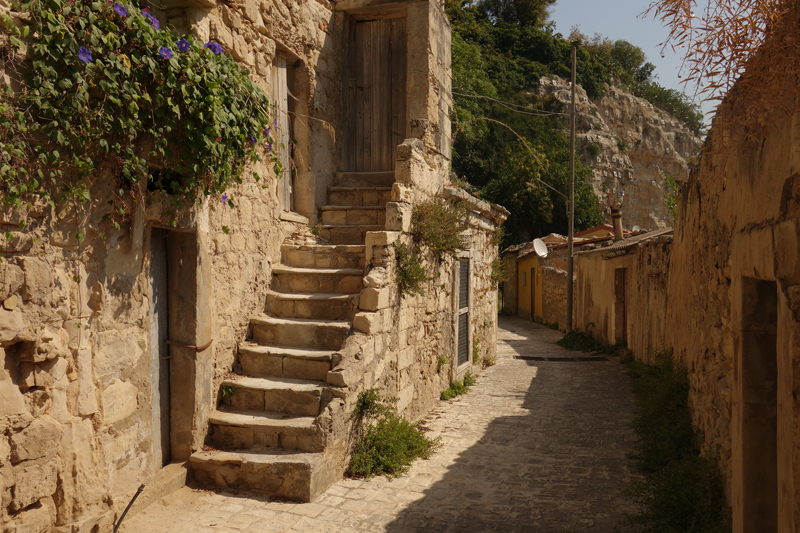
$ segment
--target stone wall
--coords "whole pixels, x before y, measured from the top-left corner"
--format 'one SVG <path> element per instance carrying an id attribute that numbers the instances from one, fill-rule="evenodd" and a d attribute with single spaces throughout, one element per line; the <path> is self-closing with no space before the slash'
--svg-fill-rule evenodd
<path id="1" fill-rule="evenodd" d="M 718 454 L 733 510 L 734 532 L 761 530 L 758 520 L 769 519 L 772 531 L 795 531 L 800 523 L 800 441 L 797 436 L 800 411 L 798 403 L 800 340 L 800 252 L 798 245 L 800 214 L 800 153 L 797 149 L 798 117 L 797 73 L 781 72 L 780 83 L 774 86 L 776 108 L 750 107 L 746 94 L 735 86 L 717 112 L 698 168 L 681 191 L 670 274 L 667 342 L 688 366 L 691 386 L 690 398 L 694 423 L 704 432 L 706 444 Z M 793 25 L 798 15 L 797 2 L 791 2 L 787 26 L 773 29 L 769 36 L 792 45 L 798 39 Z M 742 115 L 753 116 L 753 131 L 725 127 Z M 747 68 L 757 68 L 764 59 L 757 54 Z"/>
<path id="2" fill-rule="evenodd" d="M 370 232 L 367 237 L 368 272 L 360 299 L 361 312 L 356 315 L 353 325 L 358 334 L 351 336 L 341 353 L 342 359 L 329 375 L 329 383 L 348 387 L 347 405 L 341 407 L 351 413 L 359 391 L 377 387 L 390 397 L 397 397 L 397 411 L 412 420 L 420 419 L 436 404 L 442 391 L 454 380 L 461 379 L 468 369 L 477 374 L 486 362 L 494 361 L 496 354 L 497 308 L 497 287 L 491 279 L 491 263 L 497 255 L 497 247 L 493 240 L 493 231 L 497 223 L 495 217 L 505 218 L 503 213 L 475 199 L 476 209 L 471 213 L 469 236 L 470 246 L 460 256 L 470 262 L 469 364 L 458 366 L 456 350 L 456 300 L 458 292 L 458 263 L 453 257 L 446 257 L 439 261 L 432 257 L 425 258 L 425 267 L 431 278 L 426 284 L 423 295 L 402 295 L 395 284 L 396 269 L 395 248 L 398 242 L 410 243 L 410 236 L 398 231 Z M 439 365 L 440 354 L 448 358 L 445 365 Z M 450 189 L 450 193 L 460 196 L 467 193 Z"/>
<path id="3" fill-rule="evenodd" d="M 557 324 L 560 331 L 565 331 L 567 312 L 566 306 L 567 298 L 567 284 L 568 278 L 566 270 L 561 269 L 546 263 L 542 269 L 542 321 L 547 324 Z M 575 310 L 573 307 L 573 324 L 575 324 Z"/>
<path id="4" fill-rule="evenodd" d="M 150 236 L 155 228 L 165 228 L 171 240 L 169 264 L 170 305 L 169 340 L 185 345 L 210 347 L 199 351 L 176 344 L 171 347 L 172 397 L 171 459 L 181 461 L 203 445 L 207 422 L 219 381 L 232 369 L 238 342 L 246 338 L 250 316 L 262 313 L 273 264 L 280 260 L 280 244 L 287 236 L 308 226 L 282 219 L 277 193 L 279 182 L 268 168 L 258 165 L 245 171 L 243 183 L 227 191 L 238 208 L 225 208 L 219 198 L 211 198 L 170 227 L 162 198 L 149 197 L 118 230 L 103 220 L 115 181 L 101 171 L 91 178 L 92 202 L 73 212 L 37 205 L 29 211 L 29 226 L 20 232 L 14 213 L 4 212 L 3 225 L 12 235 L 0 243 L 3 305 L 0 315 L 0 515 L 2 531 L 108 531 L 141 484 L 149 485 L 139 501 L 153 498 L 148 492 L 157 489 L 161 458 L 154 453 L 150 337 Z M 310 121 L 299 136 L 297 150 L 307 154 L 299 175 L 320 174 L 322 191 L 336 167 L 338 154 L 326 123 L 335 127 L 339 120 L 340 67 L 335 48 L 341 46 L 337 31 L 342 19 L 326 2 L 292 3 L 267 0 L 241 4 L 168 2 L 162 10 L 151 11 L 162 22 L 207 40 L 216 40 L 249 71 L 257 84 L 271 94 L 270 68 L 277 48 L 298 60 L 298 77 L 306 82 L 300 105 L 319 121 Z M 78 242 L 77 229 L 86 228 L 86 237 Z M 264 178 L 257 185 L 251 176 L 254 170 Z"/>

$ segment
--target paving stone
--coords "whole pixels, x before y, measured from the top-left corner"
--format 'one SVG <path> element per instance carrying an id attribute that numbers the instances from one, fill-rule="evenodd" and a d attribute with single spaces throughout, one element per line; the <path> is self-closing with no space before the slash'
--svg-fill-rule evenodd
<path id="1" fill-rule="evenodd" d="M 622 493 L 634 477 L 627 456 L 636 440 L 630 426 L 634 406 L 628 377 L 618 361 L 584 361 L 554 344 L 561 334 L 519 318 L 500 318 L 497 365 L 487 370 L 470 392 L 454 400 L 442 403 L 422 421 L 430 436 L 441 436 L 444 446 L 429 460 L 416 461 L 407 474 L 396 479 L 340 480 L 310 505 L 272 501 L 262 495 L 196 492 L 187 487 L 125 521 L 121 533 L 155 532 L 162 533 L 221 533 L 231 531 L 250 533 L 298 531 L 343 532 L 461 532 L 476 533 L 485 531 L 557 533 L 581 531 L 612 532 L 624 513 L 637 511 L 634 505 Z M 175 522 L 165 519 L 173 512 L 185 513 L 191 520 Z M 570 363 L 553 359 L 571 357 Z"/>

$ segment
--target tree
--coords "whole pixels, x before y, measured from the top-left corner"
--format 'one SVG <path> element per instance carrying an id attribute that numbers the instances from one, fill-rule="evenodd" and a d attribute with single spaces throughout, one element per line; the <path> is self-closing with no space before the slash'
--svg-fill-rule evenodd
<path id="1" fill-rule="evenodd" d="M 480 0 L 478 5 L 482 12 L 490 18 L 521 26 L 529 26 L 540 27 L 544 25 L 549 17 L 548 9 L 551 5 L 555 4 L 556 0 Z"/>

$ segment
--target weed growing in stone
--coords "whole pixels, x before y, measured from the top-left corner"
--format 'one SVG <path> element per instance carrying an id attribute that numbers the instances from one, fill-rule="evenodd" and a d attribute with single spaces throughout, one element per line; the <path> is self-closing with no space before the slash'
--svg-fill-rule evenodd
<path id="1" fill-rule="evenodd" d="M 429 279 L 422 264 L 420 256 L 412 251 L 408 246 L 403 243 L 399 243 L 395 248 L 395 252 L 397 265 L 396 272 L 396 280 L 402 293 L 411 295 L 424 293 L 424 285 Z"/>
<path id="2" fill-rule="evenodd" d="M 228 402 L 235 393 L 235 387 L 227 385 L 222 385 L 220 388 L 220 392 L 221 398 L 223 402 Z"/>
<path id="3" fill-rule="evenodd" d="M 416 244 L 423 245 L 440 258 L 446 255 L 457 256 L 458 252 L 467 248 L 468 244 L 462 233 L 468 229 L 468 214 L 466 208 L 459 203 L 453 204 L 441 198 L 437 198 L 430 201 L 415 205 L 412 212 L 412 236 Z"/>
<path id="4" fill-rule="evenodd" d="M 441 392 L 441 400 L 448 400 L 468 392 L 472 385 L 474 385 L 475 381 L 474 377 L 470 371 L 466 371 L 463 381 L 453 381 L 448 388 Z"/>
<path id="5" fill-rule="evenodd" d="M 652 357 L 652 364 L 638 361 L 628 354 L 620 360 L 627 365 L 631 376 L 636 405 L 633 427 L 638 437 L 636 451 L 630 456 L 635 462 L 635 467 L 644 477 L 644 481 L 636 482 L 626 491 L 641 507 L 641 514 L 626 516 L 620 524 L 627 531 L 655 533 L 719 533 L 731 531 L 731 519 L 716 458 L 711 451 L 702 447 L 703 436 L 692 424 L 688 398 L 689 384 L 686 366 L 673 360 L 671 350 L 666 350 Z"/>
<path id="6" fill-rule="evenodd" d="M 438 357 L 438 368 L 440 369 L 448 366 L 450 362 L 450 357 L 444 354 L 440 354 Z"/>
<path id="7" fill-rule="evenodd" d="M 390 478 L 404 473 L 416 458 L 429 458 L 441 444 L 441 438 L 429 439 L 422 430 L 419 423 L 414 424 L 394 413 L 392 409 L 396 399 L 382 398 L 376 389 L 360 392 L 354 412 L 357 419 L 358 437 L 351 458 L 347 474 L 354 477 L 371 477 L 375 475 L 385 475 Z"/>

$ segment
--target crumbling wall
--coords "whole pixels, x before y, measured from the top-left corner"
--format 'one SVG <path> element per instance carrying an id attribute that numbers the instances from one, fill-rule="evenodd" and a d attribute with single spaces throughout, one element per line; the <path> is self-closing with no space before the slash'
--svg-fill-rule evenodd
<path id="1" fill-rule="evenodd" d="M 557 324 L 559 329 L 564 332 L 566 327 L 567 308 L 566 304 L 567 300 L 567 286 L 568 276 L 566 271 L 555 267 L 550 264 L 543 264 L 542 271 L 542 321 L 547 324 Z M 573 324 L 575 324 L 576 309 L 573 306 Z M 577 276 L 573 277 L 577 282 Z"/>
<path id="2" fill-rule="evenodd" d="M 780 73 L 782 84 L 775 84 L 775 99 L 782 104 L 774 109 L 749 109 L 748 95 L 734 87 L 718 110 L 700 164 L 681 191 L 669 282 L 667 345 L 673 346 L 676 356 L 688 365 L 691 388 L 690 399 L 694 423 L 704 432 L 706 444 L 719 455 L 733 512 L 734 531 L 746 531 L 744 508 L 757 496 L 752 491 L 777 491 L 777 530 L 793 531 L 800 522 L 800 442 L 797 436 L 800 408 L 798 401 L 798 357 L 800 353 L 800 251 L 798 245 L 800 214 L 800 153 L 797 149 L 798 113 L 787 113 L 781 108 L 798 109 L 797 74 Z M 746 481 L 744 472 L 750 468 L 743 441 L 753 430 L 746 416 L 750 403 L 760 401 L 747 390 L 766 379 L 748 370 L 748 365 L 764 356 L 764 349 L 775 350 L 770 358 L 778 378 L 771 380 L 776 454 L 777 484 L 773 487 Z M 745 319 L 757 302 L 749 288 L 759 284 L 777 291 L 777 302 L 762 311 L 762 318 L 773 322 L 772 331 L 777 339 L 752 342 L 754 335 Z M 760 119 L 751 129 L 730 129 L 734 117 L 752 113 Z M 770 36 L 792 44 L 797 39 L 793 24 L 777 29 Z M 747 68 L 757 68 L 763 58 L 756 56 Z M 785 20 L 796 21 L 796 5 Z M 767 439 L 769 431 L 763 430 L 760 435 Z"/>
<path id="3" fill-rule="evenodd" d="M 233 363 L 238 342 L 245 338 L 250 316 L 262 313 L 273 264 L 280 260 L 280 242 L 299 226 L 279 220 L 278 179 L 261 163 L 247 169 L 242 182 L 227 191 L 237 209 L 227 208 L 221 198 L 213 197 L 179 217 L 175 228 L 165 213 L 166 199 L 152 195 L 116 229 L 103 219 L 117 179 L 102 170 L 90 178 L 92 201 L 74 210 L 55 209 L 42 202 L 28 210 L 28 227 L 20 232 L 16 215 L 6 209 L 2 221 L 11 238 L 0 238 L 2 299 L 0 320 L 0 523 L 3 531 L 109 531 L 140 484 L 151 484 L 162 465 L 153 452 L 153 429 L 150 336 L 150 236 L 152 228 L 167 228 L 180 244 L 170 251 L 170 259 L 180 264 L 180 275 L 171 273 L 170 281 L 182 286 L 191 278 L 195 291 L 189 300 L 177 299 L 171 311 L 172 340 L 198 347 L 212 340 L 210 347 L 200 351 L 175 345 L 170 349 L 173 395 L 172 459 L 182 460 L 202 445 L 207 413 L 216 400 L 210 396 Z M 338 118 L 340 68 L 336 54 L 330 51 L 339 41 L 330 33 L 342 19 L 327 5 L 317 2 L 285 3 L 267 0 L 236 5 L 169 2 L 163 10 L 150 11 L 163 23 L 219 43 L 250 72 L 255 82 L 271 95 L 270 69 L 277 47 L 292 53 L 307 68 L 308 92 L 303 94 L 311 114 L 336 125 Z M 309 123 L 306 136 L 307 167 L 324 172 L 334 169 L 336 158 L 330 133 L 319 123 Z M 253 170 L 263 178 L 256 184 Z"/>

